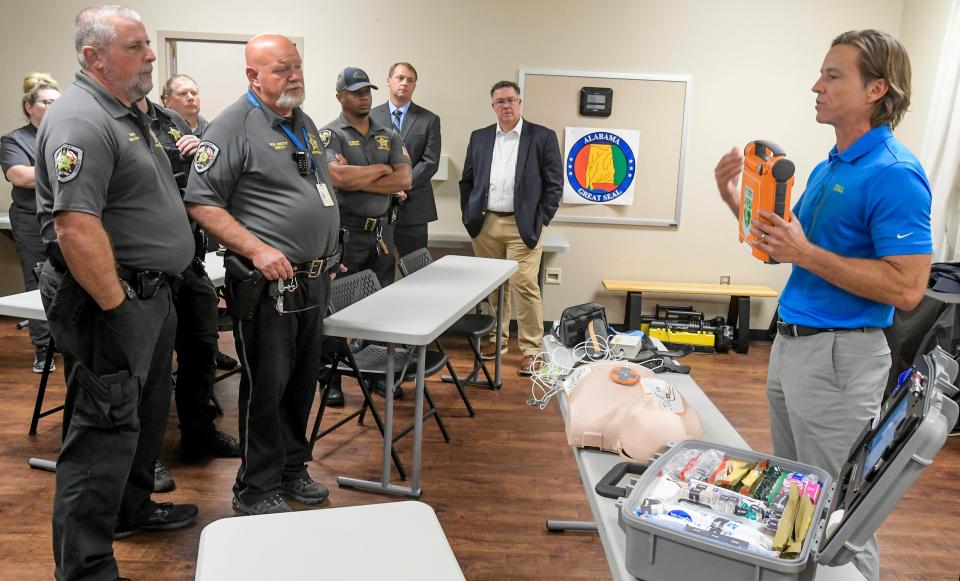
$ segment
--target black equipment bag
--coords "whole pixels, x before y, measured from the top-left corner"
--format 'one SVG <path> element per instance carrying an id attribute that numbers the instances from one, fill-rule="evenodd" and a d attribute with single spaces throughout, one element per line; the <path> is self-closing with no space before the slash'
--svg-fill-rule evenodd
<path id="1" fill-rule="evenodd" d="M 573 347 L 584 341 L 588 324 L 592 320 L 599 319 L 603 322 L 604 328 L 608 328 L 604 307 L 596 303 L 588 303 L 566 308 L 562 313 L 560 319 L 555 326 L 554 333 L 564 346 Z"/>

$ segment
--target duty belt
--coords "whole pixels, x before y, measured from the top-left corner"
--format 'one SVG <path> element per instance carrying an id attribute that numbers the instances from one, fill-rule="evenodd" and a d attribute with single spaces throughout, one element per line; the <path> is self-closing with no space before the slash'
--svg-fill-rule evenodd
<path id="1" fill-rule="evenodd" d="M 336 254 L 330 256 L 292 265 L 294 271 L 294 275 L 304 275 L 308 278 L 312 279 L 318 277 L 322 274 L 330 271 L 339 265 L 340 255 Z"/>
<path id="2" fill-rule="evenodd" d="M 387 216 L 369 217 L 362 217 L 349 214 L 342 214 L 340 220 L 342 225 L 344 225 L 359 228 L 366 232 L 374 231 L 381 227 L 387 223 Z"/>
<path id="3" fill-rule="evenodd" d="M 134 298 L 149 299 L 155 296 L 161 286 L 166 285 L 175 288 L 176 283 L 181 277 L 166 274 L 160 271 L 138 271 L 124 267 L 118 265 L 117 272 L 128 298 Z"/>
<path id="4" fill-rule="evenodd" d="M 800 325 L 789 324 L 782 321 L 777 321 L 777 331 L 781 335 L 792 337 L 806 337 L 826 332 L 868 332 L 875 329 L 871 327 L 841 328 L 819 328 Z"/>

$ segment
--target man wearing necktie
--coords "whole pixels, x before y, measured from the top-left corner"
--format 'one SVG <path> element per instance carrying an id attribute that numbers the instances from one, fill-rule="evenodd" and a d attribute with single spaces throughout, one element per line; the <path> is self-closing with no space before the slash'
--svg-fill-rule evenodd
<path id="1" fill-rule="evenodd" d="M 394 243 L 400 257 L 427 246 L 428 223 L 438 219 L 431 179 L 438 171 L 441 146 L 441 128 L 440 117 L 412 101 L 418 78 L 417 70 L 408 62 L 397 62 L 390 67 L 387 80 L 389 98 L 387 102 L 371 110 L 370 118 L 381 125 L 391 124 L 400 135 L 410 157 L 412 165 L 412 186 L 406 193 L 408 198 L 399 207 L 397 220 L 392 226 Z"/>

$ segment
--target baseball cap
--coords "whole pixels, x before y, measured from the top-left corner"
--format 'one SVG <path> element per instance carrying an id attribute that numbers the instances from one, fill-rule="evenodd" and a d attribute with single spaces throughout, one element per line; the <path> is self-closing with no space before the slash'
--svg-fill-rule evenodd
<path id="1" fill-rule="evenodd" d="M 368 86 L 377 91 L 378 87 L 370 83 L 368 75 L 361 69 L 353 67 L 347 67 L 339 74 L 336 83 L 336 89 L 338 92 L 342 90 L 355 91 Z"/>

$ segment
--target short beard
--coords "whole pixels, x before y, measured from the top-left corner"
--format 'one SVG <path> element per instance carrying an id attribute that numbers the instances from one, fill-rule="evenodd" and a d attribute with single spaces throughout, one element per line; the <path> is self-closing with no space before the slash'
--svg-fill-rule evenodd
<path id="1" fill-rule="evenodd" d="M 103 74 L 108 81 L 116 87 L 121 89 L 131 102 L 138 101 L 149 94 L 153 87 L 152 77 L 145 81 L 140 81 L 140 74 L 147 72 L 152 73 L 152 65 L 149 64 L 140 71 L 131 79 L 121 79 L 115 76 L 108 62 Z"/>
<path id="2" fill-rule="evenodd" d="M 286 109 L 293 109 L 301 106 L 305 99 L 305 93 L 295 95 L 288 92 L 283 92 L 278 98 L 276 103 L 279 108 Z"/>

